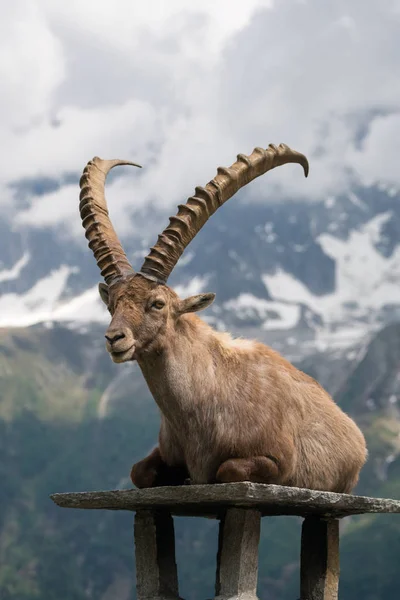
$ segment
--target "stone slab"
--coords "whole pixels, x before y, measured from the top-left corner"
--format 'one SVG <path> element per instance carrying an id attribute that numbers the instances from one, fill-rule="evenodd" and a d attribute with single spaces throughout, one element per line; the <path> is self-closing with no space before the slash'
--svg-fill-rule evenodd
<path id="1" fill-rule="evenodd" d="M 58 506 L 67 508 L 121 510 L 135 511 L 145 509 L 168 509 L 173 515 L 184 516 L 202 516 L 219 518 L 227 507 L 245 507 L 259 510 L 263 516 L 274 515 L 295 515 L 302 516 L 317 515 L 329 518 L 341 518 L 346 516 L 367 513 L 400 513 L 400 500 L 367 497 L 282 486 L 244 482 L 228 484 L 206 485 L 191 485 L 142 489 L 61 493 L 57 493 L 49 496 Z"/>

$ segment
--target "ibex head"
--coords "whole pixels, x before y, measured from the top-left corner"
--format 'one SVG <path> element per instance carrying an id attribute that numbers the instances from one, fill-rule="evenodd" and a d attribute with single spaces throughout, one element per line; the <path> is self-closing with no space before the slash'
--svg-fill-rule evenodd
<path id="1" fill-rule="evenodd" d="M 106 347 L 114 362 L 123 362 L 136 359 L 145 353 L 162 349 L 164 340 L 172 328 L 179 327 L 179 319 L 183 314 L 204 309 L 213 302 L 215 294 L 207 293 L 181 300 L 166 283 L 169 276 L 186 247 L 213 213 L 242 187 L 257 177 L 278 166 L 288 163 L 297 163 L 303 166 L 305 177 L 308 173 L 308 162 L 305 156 L 282 144 L 278 147 L 271 145 L 266 149 L 256 148 L 250 156 L 238 155 L 237 160 L 230 168 L 219 168 L 217 176 L 203 188 L 198 186 L 185 205 L 180 205 L 177 215 L 170 218 L 170 224 L 160 235 L 156 244 L 145 259 L 140 271 L 136 273 L 127 259 L 110 220 L 104 193 L 105 179 L 111 168 L 118 165 L 140 165 L 120 160 L 102 160 L 96 157 L 86 167 L 80 180 L 80 212 L 85 233 L 105 281 L 99 285 L 100 295 L 113 317 L 106 333 Z"/>
<path id="2" fill-rule="evenodd" d="M 202 310 L 213 302 L 215 295 L 210 293 L 190 297 L 182 301 L 175 292 L 168 286 L 158 284 L 137 274 L 133 274 L 108 286 L 102 283 L 99 284 L 100 295 L 112 315 L 111 323 L 106 333 L 106 347 L 113 361 L 117 363 L 134 360 L 143 355 L 155 351 L 161 351 L 171 330 L 179 327 L 178 321 L 183 314 Z"/>

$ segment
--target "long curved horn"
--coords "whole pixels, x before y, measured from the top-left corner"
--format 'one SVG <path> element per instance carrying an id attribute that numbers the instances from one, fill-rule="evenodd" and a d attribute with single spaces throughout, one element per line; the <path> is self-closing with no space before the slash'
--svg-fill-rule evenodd
<path id="1" fill-rule="evenodd" d="M 103 160 L 95 156 L 86 166 L 80 180 L 80 203 L 79 207 L 86 238 L 89 240 L 89 246 L 93 252 L 102 275 L 108 285 L 117 279 L 134 272 L 125 254 L 110 220 L 104 191 L 106 176 L 111 169 L 118 165 L 130 165 L 139 167 L 141 166 L 131 162 L 120 160 Z"/>
<path id="2" fill-rule="evenodd" d="M 152 247 L 149 254 L 145 259 L 140 272 L 144 275 L 155 279 L 164 284 L 185 249 L 213 213 L 241 188 L 257 177 L 278 166 L 288 163 L 298 163 L 303 167 L 306 178 L 309 170 L 307 158 L 302 154 L 292 150 L 286 144 L 281 144 L 277 147 L 271 144 L 266 150 L 262 148 L 255 148 L 250 156 L 239 154 L 235 163 L 229 168 L 220 167 L 215 178 L 204 187 L 195 187 L 195 195 L 189 198 L 186 204 L 178 206 L 179 210 L 176 216 L 171 217 L 169 226 L 159 236 L 156 245 Z"/>

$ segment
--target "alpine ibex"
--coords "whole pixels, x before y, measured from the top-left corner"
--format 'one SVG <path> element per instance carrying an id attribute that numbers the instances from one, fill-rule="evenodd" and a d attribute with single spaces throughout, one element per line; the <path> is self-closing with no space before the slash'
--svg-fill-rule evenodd
<path id="1" fill-rule="evenodd" d="M 104 189 L 107 173 L 116 165 L 136 165 L 127 161 L 94 159 L 88 163 L 81 178 L 80 212 L 85 233 L 105 281 L 99 284 L 99 292 L 112 317 L 106 336 L 106 347 L 114 363 L 137 361 L 161 413 L 159 444 L 150 455 L 132 467 L 131 478 L 136 487 L 182 484 L 188 477 L 194 483 L 250 481 L 349 493 L 355 485 L 367 455 L 364 437 L 356 425 L 334 402 L 327 392 L 313 379 L 297 369 L 271 348 L 255 341 L 236 339 L 225 333 L 218 333 L 193 313 L 208 307 L 214 300 L 214 293 L 203 293 L 183 300 L 165 283 L 184 250 L 212 214 L 241 188 L 257 177 L 278 166 L 288 163 L 299 163 L 308 175 L 308 162 L 305 156 L 282 144 L 265 149 L 256 148 L 250 156 L 240 155 L 230 168 L 219 168 L 217 176 L 204 187 L 197 187 L 194 195 L 179 209 L 148 254 L 139 272 L 134 271 L 125 254 L 109 218 Z"/>

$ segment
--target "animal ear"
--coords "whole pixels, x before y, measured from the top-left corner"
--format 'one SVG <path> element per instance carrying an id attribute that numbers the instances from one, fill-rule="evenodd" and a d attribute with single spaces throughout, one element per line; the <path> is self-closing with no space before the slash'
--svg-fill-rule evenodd
<path id="1" fill-rule="evenodd" d="M 193 296 L 181 301 L 179 310 L 180 314 L 191 312 L 196 312 L 204 309 L 211 305 L 215 298 L 215 293 L 206 293 Z"/>
<path id="2" fill-rule="evenodd" d="M 108 286 L 104 283 L 99 283 L 98 288 L 100 296 L 103 302 L 106 306 L 108 306 L 109 296 L 108 290 Z"/>

